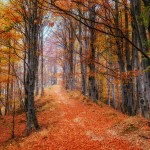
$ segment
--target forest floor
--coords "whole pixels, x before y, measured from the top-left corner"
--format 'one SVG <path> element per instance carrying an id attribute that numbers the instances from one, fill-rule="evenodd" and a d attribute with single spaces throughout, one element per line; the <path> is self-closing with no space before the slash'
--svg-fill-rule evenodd
<path id="1" fill-rule="evenodd" d="M 25 119 L 25 114 L 16 114 L 15 123 L 15 132 L 16 138 L 12 140 L 11 137 L 11 127 L 12 117 L 10 116 L 0 117 L 0 150 L 54 150 L 143 150 L 150 150 L 150 121 L 140 117 L 130 117 L 125 115 L 102 103 L 98 104 L 93 103 L 87 98 L 83 96 L 77 91 L 70 92 L 65 90 L 60 86 L 54 86 L 50 88 L 45 90 L 45 95 L 42 97 L 37 97 L 36 103 L 38 120 L 40 124 L 41 128 L 39 131 L 33 131 L 29 136 L 25 136 L 24 134 L 26 122 Z"/>

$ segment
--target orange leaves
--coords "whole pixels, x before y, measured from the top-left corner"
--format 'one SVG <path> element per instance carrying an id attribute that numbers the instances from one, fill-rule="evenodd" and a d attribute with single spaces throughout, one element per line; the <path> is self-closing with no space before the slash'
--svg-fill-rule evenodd
<path id="1" fill-rule="evenodd" d="M 67 0 L 59 0 L 55 2 L 55 4 L 65 10 L 68 10 L 70 6 L 70 5 Z"/>
<path id="2" fill-rule="evenodd" d="M 55 26 L 54 25 L 54 22 L 50 22 L 49 25 L 51 27 Z"/>
<path id="3" fill-rule="evenodd" d="M 127 80 L 127 81 L 134 77 L 138 76 L 138 74 L 139 76 L 141 71 L 139 70 L 132 70 L 134 71 L 130 71 L 122 73 L 121 74 L 121 78 Z"/>
<path id="4" fill-rule="evenodd" d="M 54 3 L 59 7 L 64 10 L 70 10 L 74 8 L 77 8 L 77 4 L 73 2 L 71 1 L 73 0 L 59 0 Z"/>
<path id="5" fill-rule="evenodd" d="M 37 24 L 38 22 L 38 20 L 36 18 L 34 21 L 34 24 Z"/>
<path id="6" fill-rule="evenodd" d="M 14 16 L 16 17 L 12 17 L 11 20 L 15 23 L 20 23 L 22 20 L 20 16 Z"/>
<path id="7" fill-rule="evenodd" d="M 143 145 L 142 143 L 148 144 L 148 140 L 131 141 L 137 136 L 138 137 L 139 132 L 132 132 L 134 133 L 127 136 L 120 134 L 124 129 L 123 127 L 129 124 L 129 120 L 131 120 L 133 125 L 136 125 L 137 121 L 137 118 L 134 119 L 130 117 L 130 118 L 109 107 L 104 104 L 100 103 L 100 106 L 93 103 L 86 97 L 83 96 L 80 92 L 76 91 L 70 92 L 65 90 L 59 86 L 55 86 L 50 89 L 52 90 L 46 89 L 44 97 L 37 101 L 37 106 L 38 110 L 37 112 L 41 128 L 38 132 L 33 132 L 30 136 L 26 137 L 22 137 L 19 141 L 16 137 L 16 141 L 8 141 L 9 144 L 5 143 L 5 149 L 10 150 L 14 149 L 17 150 L 35 149 L 39 150 L 58 149 L 71 149 L 92 150 L 112 150 L 112 148 L 117 150 L 121 149 L 126 150 L 141 150 L 137 145 Z M 11 123 L 11 116 L 2 118 L 0 122 L 1 129 L 6 132 L 0 132 L 0 145 L 3 145 L 6 140 L 10 137 L 10 133 L 11 129 L 10 127 Z M 22 136 L 25 126 L 25 114 L 16 116 L 16 125 L 15 132 L 18 137 Z M 143 120 L 142 122 L 139 117 L 138 122 L 142 126 L 147 123 L 145 127 L 140 129 L 140 133 L 147 131 L 149 131 L 148 121 Z"/>
<path id="8" fill-rule="evenodd" d="M 22 19 L 16 10 L 17 9 L 15 5 L 14 6 L 9 3 L 5 3 L 5 4 L 0 3 L 0 32 L 2 32 L 0 39 L 0 45 L 1 43 L 0 50 L 0 67 L 1 71 L 0 76 L 1 76 L 0 80 L 1 84 L 2 82 L 6 84 L 8 76 L 11 80 L 13 77 L 13 69 L 11 68 L 10 75 L 7 74 L 9 74 L 8 72 L 9 64 L 11 67 L 12 63 L 19 62 L 20 58 L 19 59 L 15 53 L 16 52 L 19 56 L 20 54 L 19 49 L 20 51 L 22 44 L 20 40 L 22 38 L 21 33 L 18 32 L 16 26 L 17 24 L 22 22 Z"/>

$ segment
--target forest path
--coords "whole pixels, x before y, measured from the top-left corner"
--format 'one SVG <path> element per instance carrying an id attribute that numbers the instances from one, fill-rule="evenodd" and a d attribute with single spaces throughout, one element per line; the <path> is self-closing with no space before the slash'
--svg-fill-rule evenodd
<path id="1" fill-rule="evenodd" d="M 11 143 L 7 144 L 4 149 L 23 150 L 139 150 L 143 148 L 140 148 L 141 143 L 137 142 L 132 142 L 123 136 L 118 135 L 117 131 L 113 130 L 113 126 L 118 124 L 128 117 L 103 104 L 97 105 L 91 102 L 86 98 L 82 96 L 79 92 L 68 92 L 60 86 L 56 85 L 49 89 L 45 90 L 45 95 L 41 98 L 37 98 L 37 109 L 38 119 L 41 126 L 41 130 L 37 132 L 33 132 L 30 136 L 11 141 Z"/>
<path id="2" fill-rule="evenodd" d="M 50 95 L 57 105 L 57 109 L 54 111 L 57 111 L 58 115 L 55 124 L 55 131 L 52 135 L 51 133 L 51 138 L 52 140 L 50 142 L 49 138 L 45 139 L 49 144 L 49 149 L 58 150 L 56 149 L 63 150 L 133 150 L 133 149 L 137 150 L 141 148 L 139 148 L 128 141 L 115 135 L 115 133 L 110 131 L 109 129 L 114 123 L 122 120 L 121 116 L 120 118 L 115 117 L 114 110 L 107 108 L 107 110 L 102 108 L 91 102 L 87 102 L 83 100 L 79 100 L 81 96 L 74 93 L 68 93 L 59 86 L 56 86 L 51 89 Z"/>

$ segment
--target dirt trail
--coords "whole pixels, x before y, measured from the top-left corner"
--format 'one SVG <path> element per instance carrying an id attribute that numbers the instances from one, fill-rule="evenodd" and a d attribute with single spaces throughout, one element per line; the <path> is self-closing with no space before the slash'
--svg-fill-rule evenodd
<path id="1" fill-rule="evenodd" d="M 92 103 L 79 100 L 80 97 L 73 94 L 68 93 L 59 86 L 54 86 L 52 89 L 45 92 L 46 96 L 36 102 L 39 104 L 37 105 L 39 110 L 38 115 L 39 121 L 42 127 L 40 131 L 32 133 L 29 137 L 25 137 L 18 141 L 18 140 L 12 142 L 4 149 L 19 149 L 19 150 L 23 149 L 28 150 L 28 149 L 35 150 L 41 149 L 46 150 L 140 150 L 140 144 L 129 141 L 125 138 L 117 134 L 115 130 L 111 130 L 111 127 L 120 122 L 126 117 L 118 112 L 106 106 L 105 107 L 101 107 L 97 105 Z"/>

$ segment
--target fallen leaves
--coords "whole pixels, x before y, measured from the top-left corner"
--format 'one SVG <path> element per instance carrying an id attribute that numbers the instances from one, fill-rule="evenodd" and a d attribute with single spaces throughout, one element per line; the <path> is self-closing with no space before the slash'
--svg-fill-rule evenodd
<path id="1" fill-rule="evenodd" d="M 26 137 L 21 136 L 25 128 L 25 124 L 24 120 L 25 116 L 23 114 L 16 116 L 16 125 L 15 132 L 18 138 L 16 140 L 17 142 L 10 141 L 6 143 L 10 136 L 10 127 L 4 126 L 4 122 L 9 124 L 12 122 L 8 121 L 11 116 L 4 117 L 2 120 L 4 120 L 2 125 L 2 121 L 0 123 L 4 132 L 0 132 L 0 141 L 3 148 L 10 150 L 30 150 L 34 149 L 39 150 L 76 150 L 138 150 L 142 149 L 139 143 L 144 142 L 149 145 L 150 145 L 148 138 L 142 141 L 132 141 L 132 138 L 127 137 L 119 134 L 120 129 L 122 131 L 130 125 L 133 120 L 128 117 L 105 105 L 101 107 L 86 100 L 83 104 L 83 97 L 80 93 L 76 92 L 67 92 L 57 85 L 52 88 L 46 90 L 45 94 L 42 98 L 37 100 L 37 115 L 42 129 L 37 132 L 33 132 L 30 136 Z M 142 124 L 146 124 L 143 130 L 138 119 L 138 121 L 132 123 L 133 126 L 138 126 L 137 130 L 132 131 L 137 132 L 139 128 L 143 131 L 148 131 L 149 127 L 144 120 Z M 128 135 L 133 136 L 129 131 Z M 124 128 L 120 128 L 121 124 Z M 88 102 L 91 105 L 87 105 Z M 5 146 L 3 145 L 5 141 Z"/>

